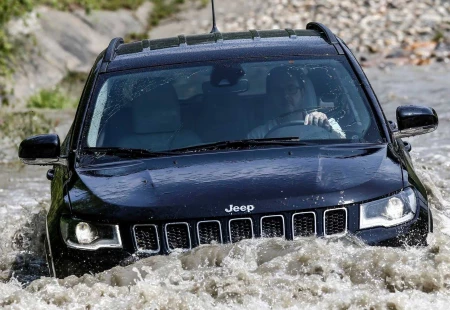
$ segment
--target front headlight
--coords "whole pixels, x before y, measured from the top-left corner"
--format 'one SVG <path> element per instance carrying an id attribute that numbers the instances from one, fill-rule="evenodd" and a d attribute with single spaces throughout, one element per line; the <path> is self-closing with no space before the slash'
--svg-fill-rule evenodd
<path id="1" fill-rule="evenodd" d="M 89 250 L 96 250 L 100 248 L 122 248 L 122 244 L 118 225 L 114 225 L 100 224 L 83 221 L 65 217 L 61 217 L 60 224 L 62 237 L 67 246 L 73 248 Z"/>
<path id="2" fill-rule="evenodd" d="M 413 188 L 408 188 L 395 195 L 374 201 L 363 204 L 360 207 L 360 229 L 381 226 L 388 227 L 395 226 L 413 219 L 416 213 L 417 207 L 417 201 Z"/>

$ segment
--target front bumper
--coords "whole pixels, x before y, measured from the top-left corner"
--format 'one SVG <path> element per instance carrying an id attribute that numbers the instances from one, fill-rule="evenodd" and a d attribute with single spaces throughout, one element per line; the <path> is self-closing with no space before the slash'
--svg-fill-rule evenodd
<path id="1" fill-rule="evenodd" d="M 81 276 L 86 273 L 98 273 L 112 268 L 118 265 L 126 265 L 133 262 L 129 260 L 134 257 L 129 252 L 119 249 L 111 250 L 101 249 L 94 251 L 89 251 L 67 248 L 57 257 L 54 257 L 53 263 L 54 265 L 54 275 L 59 278 L 65 277 L 70 275 Z"/>
<path id="2" fill-rule="evenodd" d="M 52 240 L 52 247 L 54 270 L 57 277 L 64 277 L 71 274 L 79 276 L 87 272 L 97 273 L 111 268 L 118 265 L 127 265 L 142 257 L 158 254 L 167 254 L 171 251 L 170 246 L 166 239 L 168 234 L 164 232 L 167 222 L 154 222 L 152 226 L 156 227 L 159 241 L 158 251 L 151 253 L 147 251 L 139 251 L 133 231 L 134 224 L 128 223 L 120 223 L 120 231 L 123 243 L 123 249 L 101 249 L 92 251 L 68 248 L 59 235 L 57 240 Z M 429 210 L 425 204 L 420 203 L 416 214 L 413 220 L 397 226 L 388 228 L 380 227 L 359 230 L 359 205 L 345 206 L 346 222 L 345 233 L 327 236 L 326 231 L 325 214 L 332 210 L 341 210 L 345 208 L 323 208 L 312 210 L 301 211 L 301 213 L 314 213 L 316 224 L 315 235 L 328 238 L 348 234 L 356 236 L 368 245 L 391 246 L 411 245 L 416 246 L 426 245 L 426 238 L 428 234 L 430 225 Z M 243 217 L 236 216 L 210 219 L 201 219 L 185 221 L 190 241 L 190 249 L 201 244 L 198 232 L 198 223 L 207 220 L 220 223 L 221 242 L 226 243 L 233 242 L 232 238 L 230 221 Z M 294 212 L 279 212 L 271 215 L 265 214 L 252 214 L 245 217 L 251 220 L 253 238 L 263 237 L 263 219 L 269 216 L 283 218 L 284 238 L 290 240 L 296 238 L 293 218 Z M 170 223 L 180 222 L 181 220 Z"/>

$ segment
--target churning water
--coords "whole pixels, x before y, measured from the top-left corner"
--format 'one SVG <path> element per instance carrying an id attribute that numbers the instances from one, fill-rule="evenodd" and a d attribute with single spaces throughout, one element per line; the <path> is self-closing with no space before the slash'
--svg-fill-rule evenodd
<path id="1" fill-rule="evenodd" d="M 0 306 L 8 308 L 41 308 L 178 309 L 316 309 L 448 309 L 450 302 L 450 201 L 447 191 L 447 182 L 450 178 L 450 136 L 448 136 L 450 111 L 449 67 L 434 65 L 430 67 L 401 67 L 383 71 L 371 68 L 367 72 L 389 119 L 394 119 L 396 106 L 404 104 L 430 105 L 436 108 L 440 118 L 440 124 L 437 132 L 411 139 L 416 168 L 429 190 L 436 231 L 430 236 L 430 246 L 426 248 L 395 248 L 369 247 L 350 237 L 338 240 L 313 239 L 293 241 L 274 239 L 247 240 L 233 245 L 213 245 L 201 247 L 188 252 L 148 258 L 126 267 L 117 267 L 102 273 L 78 278 L 73 276 L 61 280 L 45 277 L 47 271 L 42 256 L 42 245 L 45 209 L 49 206 L 49 184 L 45 179 L 45 169 L 37 167 L 24 167 L 17 164 L 0 164 Z"/>

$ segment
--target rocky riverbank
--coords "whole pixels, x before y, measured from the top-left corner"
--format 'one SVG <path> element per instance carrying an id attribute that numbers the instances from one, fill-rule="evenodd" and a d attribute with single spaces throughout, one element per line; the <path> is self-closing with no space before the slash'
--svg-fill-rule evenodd
<path id="1" fill-rule="evenodd" d="M 21 46 L 20 65 L 16 66 L 13 77 L 6 81 L 10 95 L 9 101 L 15 106 L 24 107 L 26 99 L 41 89 L 47 89 L 53 87 L 59 83 L 71 72 L 89 72 L 95 59 L 100 52 L 108 46 L 111 38 L 144 31 L 147 26 L 147 18 L 152 8 L 151 2 L 146 2 L 135 11 L 122 9 L 115 11 L 93 11 L 88 14 L 82 9 L 76 9 L 72 11 L 60 11 L 44 6 L 37 7 L 32 13 L 24 17 L 10 22 L 8 32 L 10 36 L 16 38 L 20 42 L 26 41 Z"/>
<path id="2" fill-rule="evenodd" d="M 216 0 L 217 25 L 222 32 L 255 29 L 290 28 L 304 28 L 309 21 L 317 21 L 323 23 L 344 39 L 364 66 L 384 66 L 390 64 L 411 64 L 420 65 L 436 62 L 450 62 L 450 0 L 428 0 L 422 1 L 400 0 L 373 0 L 340 1 L 334 0 Z M 11 91 L 9 100 L 15 109 L 24 107 L 28 97 L 42 89 L 47 89 L 59 84 L 68 73 L 74 71 L 87 73 L 97 54 L 106 47 L 110 38 L 145 31 L 149 15 L 153 8 L 151 1 L 145 3 L 135 11 L 120 9 L 114 12 L 102 11 L 94 11 L 87 15 L 83 9 L 77 9 L 70 12 L 61 12 L 45 7 L 39 7 L 25 19 L 19 19 L 9 24 L 9 34 L 14 37 L 25 38 L 34 44 L 27 44 L 25 59 L 16 69 L 15 75 L 9 82 Z M 149 38 L 167 37 L 183 33 L 187 35 L 209 32 L 211 28 L 211 6 L 202 7 L 189 0 L 179 13 L 155 27 L 148 34 Z M 11 136 L 11 130 L 4 130 L 12 118 L 10 112 L 3 111 L 0 115 L 0 140 Z M 1 151 L 0 160 L 6 156 Z M 22 137 L 22 133 L 15 136 Z"/>
<path id="3" fill-rule="evenodd" d="M 315 21 L 323 23 L 344 40 L 356 54 L 363 64 L 370 65 L 383 63 L 410 64 L 422 65 L 434 62 L 450 62 L 450 0 L 427 0 L 423 1 L 399 0 L 358 0 L 352 1 L 316 0 L 238 0 L 236 1 L 216 1 L 217 24 L 221 31 L 239 31 L 245 29 L 304 28 L 308 22 Z M 210 7 L 201 12 L 189 10 L 181 13 L 175 18 L 152 32 L 152 37 L 158 37 L 174 35 L 173 30 L 187 34 L 207 32 L 211 29 Z"/>
<path id="4" fill-rule="evenodd" d="M 428 0 L 422 1 L 400 0 L 354 0 L 244 0 L 220 1 L 216 0 L 217 25 L 222 32 L 255 29 L 290 28 L 304 28 L 309 21 L 317 21 L 326 25 L 347 42 L 364 66 L 384 66 L 388 64 L 400 65 L 405 64 L 423 65 L 435 62 L 450 62 L 450 0 Z M 26 59 L 17 69 L 8 89 L 13 105 L 23 107 L 27 98 L 37 91 L 57 85 L 69 72 L 78 71 L 87 73 L 97 54 L 106 47 L 111 38 L 141 32 L 146 28 L 147 18 L 152 9 L 151 2 L 145 2 L 137 11 L 119 10 L 114 12 L 96 11 L 86 14 L 82 9 L 71 12 L 61 12 L 41 6 L 25 20 L 19 20 L 10 25 L 9 34 L 18 37 L 28 37 L 33 44 L 27 44 Z M 180 12 L 173 17 L 164 21 L 148 33 L 148 37 L 155 38 L 174 36 L 180 34 L 195 34 L 209 32 L 211 28 L 211 6 L 202 7 L 189 0 Z"/>

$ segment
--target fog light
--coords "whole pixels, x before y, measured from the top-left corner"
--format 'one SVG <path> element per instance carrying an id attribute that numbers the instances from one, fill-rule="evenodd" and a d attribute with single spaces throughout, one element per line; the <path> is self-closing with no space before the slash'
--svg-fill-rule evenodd
<path id="1" fill-rule="evenodd" d="M 98 234 L 96 229 L 92 226 L 85 222 L 81 222 L 76 225 L 75 229 L 75 233 L 78 243 L 83 244 L 88 244 L 92 242 L 98 238 Z"/>
<path id="2" fill-rule="evenodd" d="M 401 199 L 400 199 L 396 197 L 392 197 L 394 198 L 390 198 L 386 206 L 385 211 L 385 216 L 390 219 L 397 219 L 401 218 L 404 214 L 404 205 Z"/>

